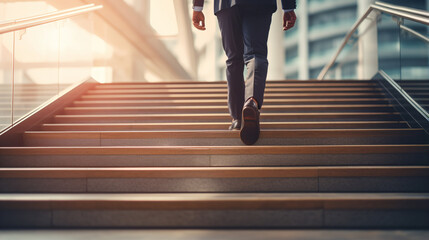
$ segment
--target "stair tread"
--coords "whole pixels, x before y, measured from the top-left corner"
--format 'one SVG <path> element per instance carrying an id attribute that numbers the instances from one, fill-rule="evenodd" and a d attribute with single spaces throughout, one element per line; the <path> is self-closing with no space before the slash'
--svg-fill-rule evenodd
<path id="1" fill-rule="evenodd" d="M 45 154 L 74 155 L 80 155 L 84 154 L 91 155 L 108 155 L 112 154 L 133 155 L 178 155 L 182 154 L 197 155 L 217 154 L 221 155 L 258 154 L 268 154 L 272 155 L 291 154 L 324 154 L 335 153 L 339 154 L 362 153 L 368 154 L 373 153 L 408 153 L 412 152 L 429 153 L 429 144 L 412 144 L 402 145 L 399 144 L 395 145 L 311 145 L 289 146 L 147 146 L 105 147 L 0 147 L 0 154 L 5 155 L 41 155 Z"/>
<path id="2" fill-rule="evenodd" d="M 60 138 L 64 139 L 71 138 L 77 138 L 81 139 L 88 138 L 161 138 L 237 138 L 239 134 L 239 131 L 218 130 L 201 130 L 185 131 L 178 130 L 174 131 L 25 131 L 25 137 L 46 138 Z M 295 129 L 273 130 L 261 130 L 261 138 L 302 137 L 338 137 L 377 136 L 395 136 L 400 135 L 406 137 L 424 134 L 424 129 L 416 129 L 406 128 L 404 129 Z"/>
<path id="3" fill-rule="evenodd" d="M 119 126 L 123 126 L 136 125 L 134 126 L 142 125 L 153 126 L 153 125 L 157 126 L 176 125 L 196 125 L 194 124 L 203 125 L 223 125 L 231 123 L 209 122 L 196 123 L 192 123 L 182 122 L 184 123 L 176 122 L 172 122 L 170 123 L 44 123 L 43 126 L 79 126 L 83 125 L 92 126 L 97 126 L 102 125 L 113 126 L 117 125 Z M 305 124 L 327 124 L 325 125 L 334 124 L 373 124 L 380 123 L 378 124 L 387 123 L 397 123 L 403 124 L 407 122 L 403 121 L 332 121 L 330 122 L 267 122 L 261 123 L 267 125 L 277 125 L 282 124 L 286 125 Z"/>
<path id="4" fill-rule="evenodd" d="M 143 178 L 224 178 L 309 178 L 336 177 L 429 177 L 429 166 L 344 166 L 342 167 L 337 166 L 333 167 L 161 167 L 125 167 L 115 168 L 111 167 L 74 168 L 0 168 L 0 179 L 9 178 L 41 178 L 45 179 L 56 178 Z"/>
<path id="5" fill-rule="evenodd" d="M 171 110 L 178 109 L 227 109 L 227 106 L 218 105 L 220 106 L 134 106 L 112 107 L 66 107 L 65 110 L 87 110 L 106 109 L 110 109 L 114 110 L 121 109 L 173 109 Z M 362 104 L 354 105 L 350 104 L 344 105 L 346 104 L 332 105 L 323 105 L 319 104 L 317 105 L 306 105 L 302 106 L 288 105 L 270 105 L 264 106 L 264 109 L 271 109 L 282 108 L 286 109 L 291 108 L 346 108 L 371 108 L 384 107 L 388 108 L 393 106 L 389 104 Z"/>
<path id="6" fill-rule="evenodd" d="M 207 103 L 227 103 L 227 99 L 205 99 L 199 100 L 192 99 L 188 100 L 109 100 L 101 100 L 97 101 L 85 100 L 80 100 L 74 101 L 75 104 L 94 103 L 98 103 L 102 104 L 107 103 L 145 103 L 149 104 L 156 103 L 199 103 L 203 105 Z M 292 103 L 299 102 L 314 102 L 316 103 L 333 101 L 338 102 L 345 101 L 349 102 L 362 101 L 366 101 L 370 102 L 375 101 L 389 101 L 385 98 L 342 98 L 344 99 L 339 98 L 335 98 L 329 99 L 330 98 L 308 99 L 278 99 L 265 99 L 264 101 L 265 105 L 269 105 L 271 103 L 277 103 L 288 102 Z"/>
<path id="7" fill-rule="evenodd" d="M 101 193 L 99 194 L 0 194 L 0 209 L 94 209 L 171 209 L 211 209 L 215 210 L 228 209 L 308 209 L 429 209 L 429 193 L 251 193 L 195 193 L 143 194 L 111 194 Z"/>
<path id="8" fill-rule="evenodd" d="M 187 82 L 177 83 L 173 82 L 151 83 L 146 82 L 142 83 L 108 83 L 102 84 L 97 86 L 97 88 L 108 87 L 118 88 L 123 87 L 131 87 L 135 86 L 146 87 L 159 87 L 157 86 L 170 88 L 181 87 L 196 87 L 219 86 L 226 86 L 227 85 L 226 81 L 220 81 L 218 82 Z M 366 86 L 368 85 L 373 86 L 377 86 L 377 83 L 373 81 L 366 81 L 342 82 L 316 81 L 267 81 L 266 86 L 306 86 L 310 85 L 325 86 L 348 86 L 352 85 L 362 86 L 360 85 Z"/>
<path id="9" fill-rule="evenodd" d="M 173 122 L 190 121 L 194 122 L 209 121 L 209 122 L 218 121 L 230 122 L 232 117 L 227 113 L 165 113 L 127 114 L 123 113 L 113 114 L 104 114 L 81 114 L 57 115 L 53 117 L 53 121 L 57 123 L 62 122 L 82 122 L 80 123 L 100 121 L 111 122 L 118 122 L 122 121 L 135 122 L 140 122 L 175 121 Z M 363 120 L 366 121 L 372 120 L 381 121 L 401 121 L 400 114 L 396 112 L 321 112 L 317 113 L 313 112 L 276 113 L 275 113 L 270 112 L 261 114 L 260 122 L 279 120 L 283 122 L 287 120 L 290 121 L 313 121 L 313 119 L 322 119 L 325 121 L 344 121 L 345 119 L 353 121 Z"/>
<path id="10" fill-rule="evenodd" d="M 165 94 L 119 94 L 113 95 L 109 94 L 103 95 L 84 95 L 80 98 L 84 99 L 87 98 L 89 99 L 94 98 L 131 98 L 129 97 L 138 98 L 163 97 L 174 98 L 174 97 L 187 98 L 209 98 L 220 97 L 224 98 L 228 95 L 226 93 L 222 94 L 217 93 L 208 95 L 206 94 L 181 94 L 175 93 L 173 94 L 167 93 Z M 374 93 L 371 92 L 367 93 L 268 93 L 264 95 L 268 99 L 271 97 L 284 97 L 305 96 L 311 97 L 316 96 L 342 96 L 346 97 L 350 96 L 381 96 L 386 97 L 383 93 L 377 91 Z"/>
<path id="11" fill-rule="evenodd" d="M 174 117 L 186 116 L 191 117 L 209 117 L 213 116 L 213 117 L 217 116 L 224 117 L 230 115 L 226 113 L 179 113 L 181 114 L 173 113 L 167 113 L 165 114 L 102 114 L 98 115 L 84 114 L 79 114 L 57 115 L 54 117 L 71 117 L 75 118 L 88 117 L 154 117 L 158 116 L 163 117 L 167 116 Z M 261 115 L 261 119 L 268 116 L 292 116 L 297 115 L 302 116 L 306 115 L 310 116 L 319 115 L 399 115 L 399 112 L 381 112 L 383 113 L 375 112 L 361 112 L 357 113 L 265 113 Z"/>
<path id="12" fill-rule="evenodd" d="M 169 123 L 48 123 L 42 124 L 40 129 L 54 131 L 92 131 L 105 130 L 109 131 L 128 130 L 198 130 L 223 130 L 228 129 L 230 123 L 226 122 L 201 122 L 197 123 L 175 122 Z M 343 121 L 341 122 L 265 122 L 261 122 L 262 129 L 349 129 L 382 128 L 407 128 L 408 126 L 406 122 L 402 121 L 358 121 L 360 122 L 352 121 Z"/>
<path id="13" fill-rule="evenodd" d="M 174 89 L 170 88 L 160 89 L 147 89 L 143 88 L 139 89 L 105 89 L 89 90 L 86 94 L 129 94 L 152 93 L 164 94 L 173 93 L 177 94 L 186 93 L 195 93 L 199 94 L 204 93 L 227 93 L 227 86 L 220 88 L 209 88 L 187 89 Z M 291 87 L 283 88 L 272 88 L 268 87 L 265 91 L 266 93 L 281 92 L 287 93 L 288 92 L 378 92 L 382 89 L 375 87 L 345 87 L 341 88 L 335 87 L 326 88 L 312 87 L 290 88 Z"/>

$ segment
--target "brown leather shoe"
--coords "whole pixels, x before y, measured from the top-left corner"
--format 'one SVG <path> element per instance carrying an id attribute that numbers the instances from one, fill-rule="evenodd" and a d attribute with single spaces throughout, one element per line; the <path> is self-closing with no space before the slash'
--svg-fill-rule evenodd
<path id="1" fill-rule="evenodd" d="M 258 141 L 260 133 L 260 128 L 259 119 L 260 113 L 256 102 L 253 98 L 249 98 L 244 105 L 242 112 L 242 127 L 240 133 L 240 137 L 243 143 L 247 145 L 252 145 Z"/>
<path id="2" fill-rule="evenodd" d="M 233 120 L 231 126 L 230 125 L 229 130 L 240 130 L 241 128 L 241 120 Z"/>

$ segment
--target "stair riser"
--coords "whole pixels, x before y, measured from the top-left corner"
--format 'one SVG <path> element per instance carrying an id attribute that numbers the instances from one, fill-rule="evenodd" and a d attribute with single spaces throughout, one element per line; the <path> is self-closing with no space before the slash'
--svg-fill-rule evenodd
<path id="1" fill-rule="evenodd" d="M 185 113 L 228 113 L 228 108 L 226 107 L 224 108 L 218 108 L 178 109 L 171 108 L 149 109 L 92 109 L 84 110 L 69 108 L 65 109 L 63 113 L 69 115 L 85 115 L 108 114 L 167 114 L 173 112 L 178 114 Z M 308 107 L 300 107 L 276 108 L 272 107 L 268 108 L 265 108 L 260 112 L 265 113 L 325 113 L 348 112 L 394 112 L 393 108 L 388 106 L 386 107 L 356 107 L 351 106 L 347 107 L 322 107 L 318 108 Z"/>
<path id="2" fill-rule="evenodd" d="M 226 81 L 221 83 L 197 84 L 121 84 L 107 84 L 99 85 L 94 88 L 97 90 L 115 90 L 119 89 L 123 90 L 128 89 L 132 90 L 139 89 L 198 89 L 217 88 L 221 88 L 226 89 L 227 87 Z M 375 87 L 379 86 L 375 83 L 269 83 L 265 84 L 267 89 L 285 88 L 352 88 Z M 421 86 L 415 84 L 409 86 Z"/>
<path id="3" fill-rule="evenodd" d="M 235 193 L 240 192 L 245 193 L 256 192 L 261 193 L 276 192 L 280 193 L 291 192 L 374 192 L 429 192 L 429 177 L 363 177 L 332 177 L 282 178 L 260 178 L 256 177 L 250 178 L 62 178 L 48 179 L 38 178 L 14 179 L 5 178 L 1 179 L 0 186 L 0 192 L 5 193 L 122 193 Z"/>
<path id="4" fill-rule="evenodd" d="M 156 155 L 121 155 L 117 154 L 105 155 L 80 155 L 72 156 L 51 154 L 53 155 L 38 155 L 16 156 L 3 155 L 0 162 L 0 167 L 10 168 L 11 167 L 254 167 L 285 166 L 283 167 L 296 166 L 357 166 L 361 165 L 365 166 L 404 165 L 429 165 L 426 153 L 414 153 L 410 152 L 405 154 L 396 153 L 372 154 L 337 154 L 333 153 L 317 154 L 286 154 L 280 155 L 268 154 L 218 155 L 214 154 L 198 155 L 166 155 L 162 154 Z"/>
<path id="5" fill-rule="evenodd" d="M 114 85 L 110 84 L 105 84 L 99 85 L 94 88 L 96 90 L 123 90 L 130 89 L 128 90 L 143 89 L 198 89 L 219 88 L 226 89 L 227 85 L 226 81 L 221 83 L 197 84 L 122 84 L 118 84 Z M 372 87 L 377 88 L 379 84 L 373 83 L 323 83 L 312 84 L 306 83 L 267 83 L 266 85 L 266 89 L 288 88 L 367 88 Z M 413 86 L 422 86 L 420 85 L 416 84 L 415 84 L 409 86 Z"/>
<path id="6" fill-rule="evenodd" d="M 82 117 L 76 118 L 66 116 L 68 117 L 55 117 L 53 121 L 55 123 L 166 123 L 183 122 L 187 123 L 192 122 L 196 123 L 203 122 L 230 122 L 231 118 L 228 116 L 212 117 L 208 118 L 198 117 L 153 117 L 155 118 L 143 117 L 139 118 L 135 117 L 128 118 L 124 117 L 111 117 L 107 118 L 99 117 Z M 377 115 L 373 116 L 362 116 L 358 114 L 357 115 L 347 116 L 306 116 L 302 115 L 285 117 L 286 116 L 274 116 L 268 117 L 261 116 L 261 122 L 291 122 L 314 121 L 324 121 L 326 122 L 335 120 L 336 121 L 403 121 L 398 115 L 387 115 L 381 116 Z"/>
<path id="7" fill-rule="evenodd" d="M 135 125 L 131 124 L 117 125 L 77 125 L 70 125 L 48 124 L 43 125 L 39 130 L 48 131 L 114 131 L 145 130 L 217 130 L 227 130 L 230 124 L 227 123 L 223 124 L 201 125 L 198 124 L 178 125 Z M 290 124 L 266 125 L 262 123 L 261 126 L 262 129 L 385 129 L 406 128 L 409 126 L 404 123 L 370 123 L 362 124 L 352 123 L 348 124 L 344 123 L 340 124 L 322 124 L 318 123 L 310 124 Z"/>
<path id="8" fill-rule="evenodd" d="M 222 99 L 218 100 L 212 100 L 190 101 L 192 100 L 184 101 L 167 101 L 169 100 L 161 101 L 104 101 L 100 102 L 94 101 L 76 101 L 73 103 L 73 107 L 103 107 L 107 106 L 116 107 L 121 107 L 126 106 L 126 107 L 165 106 L 202 106 L 227 106 L 227 101 Z M 342 105 L 346 104 L 350 105 L 373 104 L 373 105 L 378 104 L 388 105 L 390 103 L 386 100 L 380 99 L 352 99 L 351 100 L 343 99 L 333 100 L 319 99 L 301 100 L 303 101 L 295 100 L 272 100 L 264 101 L 264 106 L 284 105 L 288 105 L 292 106 L 299 105 L 299 106 L 304 105 L 324 104 L 329 105 Z"/>
<path id="9" fill-rule="evenodd" d="M 171 100 L 182 99 L 186 100 L 203 99 L 227 99 L 227 94 L 215 94 L 211 95 L 205 94 L 200 95 L 172 94 L 159 95 L 143 94 L 140 95 L 86 95 L 82 96 L 81 100 L 92 100 L 90 101 L 99 100 Z M 266 94 L 265 97 L 267 99 L 317 99 L 322 97 L 327 98 L 384 98 L 386 95 L 379 93 L 350 93 L 346 94 L 342 93 L 335 94 L 333 93 L 323 93 L 325 94 L 312 93 L 308 94 L 302 93 L 300 94 Z"/>
<path id="10" fill-rule="evenodd" d="M 210 94 L 225 94 L 228 92 L 226 88 L 219 89 L 213 88 L 215 89 L 183 89 L 177 90 L 173 89 L 161 90 L 154 89 L 128 90 L 89 90 L 86 94 L 93 95 L 112 95 L 143 94 L 141 95 L 150 94 Z M 279 94 L 296 93 L 379 93 L 382 89 L 366 88 L 317 88 L 306 88 L 284 89 L 272 89 L 268 88 L 265 92 L 266 94 L 275 93 Z"/>
<path id="11" fill-rule="evenodd" d="M 93 138 L 69 138 L 65 139 L 58 136 L 57 138 L 51 136 L 48 138 L 34 136 L 24 137 L 24 146 L 218 146 L 222 145 L 233 146 L 239 146 L 243 145 L 239 137 L 233 138 L 224 138 L 220 137 L 214 138 L 201 138 L 197 137 L 193 138 L 139 138 L 125 139 Z M 301 137 L 267 138 L 262 136 L 255 145 L 342 145 L 353 145 L 376 144 L 422 144 L 426 143 L 426 137 L 416 135 L 412 136 L 399 136 L 385 136 L 349 137 Z"/>
<path id="12" fill-rule="evenodd" d="M 57 209 L 53 210 L 5 210 L 0 221 L 0 226 L 7 228 L 23 228 L 27 227 L 36 228 L 228 228 L 307 228 L 311 229 L 318 228 L 399 228 L 412 229 L 429 227 L 429 212 L 425 210 L 377 210 L 371 209 L 365 210 L 350 210 L 308 209 L 286 210 L 282 209 L 262 210 L 177 210 L 123 210 L 119 209 L 109 210 L 80 210 Z"/>

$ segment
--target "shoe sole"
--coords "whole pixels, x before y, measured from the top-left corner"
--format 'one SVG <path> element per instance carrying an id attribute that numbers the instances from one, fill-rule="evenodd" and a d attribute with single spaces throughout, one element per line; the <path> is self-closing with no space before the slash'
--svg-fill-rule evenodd
<path id="1" fill-rule="evenodd" d="M 250 108 L 246 108 L 244 109 L 243 110 L 243 119 L 242 128 L 240 132 L 240 137 L 243 143 L 247 145 L 252 145 L 258 141 L 260 133 L 259 119 L 259 115 L 257 111 L 254 110 L 256 109 Z"/>

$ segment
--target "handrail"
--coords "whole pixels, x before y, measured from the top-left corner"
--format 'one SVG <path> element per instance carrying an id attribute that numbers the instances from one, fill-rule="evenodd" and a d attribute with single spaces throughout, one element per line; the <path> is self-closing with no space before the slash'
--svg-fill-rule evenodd
<path id="1" fill-rule="evenodd" d="M 81 7 L 76 10 L 77 9 L 71 9 L 60 11 L 61 13 L 58 14 L 45 16 L 40 18 L 38 17 L 33 17 L 32 16 L 33 20 L 27 20 L 20 23 L 14 24 L 10 26 L 1 27 L 0 30 L 0 34 L 21 30 L 45 24 L 72 17 L 83 14 L 101 9 L 104 6 L 100 5 L 96 5 L 98 6 L 92 6 L 83 8 Z"/>
<path id="2" fill-rule="evenodd" d="M 429 43 L 429 38 L 408 27 L 401 25 L 400 28 L 404 30 L 418 38 L 419 38 L 427 43 Z"/>
<path id="3" fill-rule="evenodd" d="M 42 18 L 47 17 L 53 16 L 65 13 L 87 8 L 95 6 L 95 4 L 89 4 L 81 6 L 63 10 L 59 10 L 43 14 L 23 18 L 7 20 L 2 22 L 0 22 L 0 27 L 7 25 L 34 20 Z"/>
<path id="4" fill-rule="evenodd" d="M 368 9 L 362 17 L 356 22 L 343 40 L 339 48 L 333 57 L 330 61 L 322 70 L 317 78 L 319 80 L 323 80 L 331 67 L 334 65 L 336 60 L 339 56 L 355 32 L 365 19 L 375 10 L 376 10 L 407 19 L 420 23 L 427 25 L 429 25 L 429 17 L 425 17 L 420 14 L 415 14 L 409 11 L 409 7 L 408 10 L 404 11 L 397 9 L 393 9 L 386 7 L 372 4 Z"/>
<path id="5" fill-rule="evenodd" d="M 418 15 L 429 17 L 429 12 L 428 12 L 424 10 L 417 9 L 401 6 L 396 5 L 383 2 L 380 2 L 378 1 L 374 4 L 381 6 L 393 9 Z"/>

